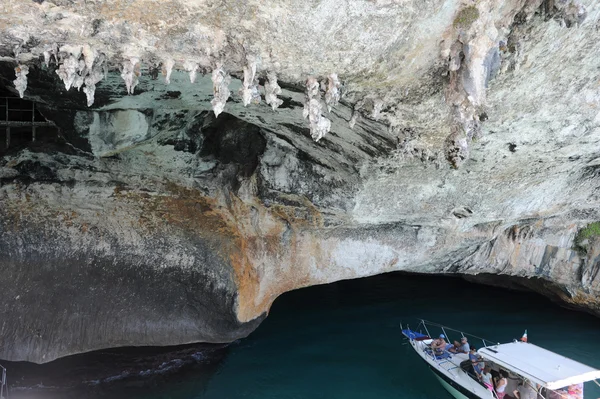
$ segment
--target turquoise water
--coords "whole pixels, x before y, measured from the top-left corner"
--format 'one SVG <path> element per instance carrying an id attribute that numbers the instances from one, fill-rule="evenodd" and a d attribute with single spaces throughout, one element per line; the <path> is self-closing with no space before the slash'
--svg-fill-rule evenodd
<path id="1" fill-rule="evenodd" d="M 519 337 L 528 328 L 529 341 L 600 369 L 600 319 L 558 307 L 541 296 L 471 284 L 456 278 L 428 277 L 398 274 L 389 275 L 308 288 L 286 294 L 276 301 L 268 318 L 252 335 L 229 346 L 210 367 L 189 367 L 159 380 L 153 377 L 125 386 L 107 386 L 95 391 L 100 396 L 109 398 L 124 397 L 139 399 L 230 399 L 405 398 L 451 398 L 401 337 L 399 326 L 401 321 L 416 327 L 415 319 L 421 317 L 467 331 L 494 341 L 505 342 Z M 586 386 L 586 398 L 600 398 L 600 388 L 589 382 Z"/>
<path id="2" fill-rule="evenodd" d="M 421 317 L 464 330 L 476 335 L 502 342 L 517 338 L 527 329 L 530 342 L 600 368 L 600 321 L 593 317 L 559 308 L 543 297 L 470 284 L 458 279 L 427 278 L 395 274 L 366 280 L 345 282 L 331 286 L 316 287 L 289 294 L 273 307 L 271 315 L 255 334 L 236 345 L 201 392 L 190 392 L 188 398 L 277 398 L 282 399 L 319 398 L 446 398 L 450 397 L 408 345 L 400 337 L 398 324 Z M 586 384 L 586 398 L 600 397 L 600 390 L 593 384 Z"/>

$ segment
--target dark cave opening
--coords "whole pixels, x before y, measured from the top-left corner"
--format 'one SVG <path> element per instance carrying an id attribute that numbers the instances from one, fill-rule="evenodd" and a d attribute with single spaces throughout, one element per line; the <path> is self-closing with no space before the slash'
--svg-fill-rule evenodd
<path id="1" fill-rule="evenodd" d="M 34 102 L 18 98 L 5 91 L 0 91 L 0 155 L 10 151 L 16 151 L 29 146 L 36 142 L 41 143 L 54 141 L 58 138 L 59 132 L 56 126 L 45 118 L 40 111 L 40 107 Z"/>
<path id="2" fill-rule="evenodd" d="M 213 113 L 204 113 L 205 120 L 202 132 L 204 139 L 202 147 L 200 151 L 200 156 L 213 156 L 220 162 L 224 164 L 235 164 L 239 166 L 239 172 L 242 177 L 248 177 L 253 174 L 258 165 L 260 156 L 264 153 L 266 146 L 266 141 L 261 132 L 261 129 L 257 126 L 244 121 L 230 114 L 224 113 L 218 118 L 215 118 Z"/>

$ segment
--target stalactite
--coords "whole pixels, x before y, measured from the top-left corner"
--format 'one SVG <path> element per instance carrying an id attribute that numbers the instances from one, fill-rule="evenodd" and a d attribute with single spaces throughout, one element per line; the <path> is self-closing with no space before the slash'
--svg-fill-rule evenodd
<path id="1" fill-rule="evenodd" d="M 95 99 L 96 84 L 104 78 L 105 58 L 104 54 L 100 54 L 92 68 L 86 77 L 84 82 L 86 86 L 82 89 L 86 95 L 88 107 L 92 106 Z"/>
<path id="2" fill-rule="evenodd" d="M 340 89 L 341 84 L 338 78 L 337 74 L 333 73 L 328 76 L 326 86 L 325 101 L 327 105 L 328 111 L 331 112 L 332 107 L 338 104 L 341 96 Z"/>
<path id="3" fill-rule="evenodd" d="M 352 129 L 353 129 L 358 119 L 359 113 L 355 110 L 353 110 L 351 118 L 348 123 L 351 130 Z"/>
<path id="4" fill-rule="evenodd" d="M 359 110 L 364 109 L 365 105 L 365 100 L 364 98 L 358 101 L 357 101 L 353 107 L 352 113 L 351 117 L 349 121 L 349 126 L 352 130 L 361 115 Z"/>
<path id="5" fill-rule="evenodd" d="M 125 82 L 127 89 L 128 94 L 133 94 L 135 87 L 138 83 L 138 80 L 141 73 L 141 66 L 140 61 L 137 57 L 132 57 L 132 58 L 123 62 L 123 68 L 121 76 Z"/>
<path id="6" fill-rule="evenodd" d="M 260 94 L 258 90 L 258 80 L 256 77 L 256 70 L 257 66 L 256 61 L 253 61 L 243 68 L 244 74 L 244 78 L 242 86 L 240 93 L 244 106 L 248 106 L 250 103 L 259 104 L 260 102 Z"/>
<path id="7" fill-rule="evenodd" d="M 59 50 L 59 57 L 62 62 L 56 72 L 63 82 L 67 91 L 75 84 L 79 76 L 79 72 L 81 72 L 81 66 L 79 59 L 82 53 L 82 46 L 78 45 L 62 45 Z M 83 79 L 81 79 L 81 84 L 78 83 L 80 88 L 83 83 Z M 85 65 L 84 61 L 83 65 Z"/>
<path id="8" fill-rule="evenodd" d="M 265 88 L 265 99 L 267 104 L 271 106 L 273 110 L 277 109 L 284 101 L 276 97 L 281 94 L 282 91 L 280 86 L 278 85 L 277 80 L 276 74 L 273 72 L 269 72 L 267 75 L 267 81 L 264 86 Z"/>
<path id="9" fill-rule="evenodd" d="M 319 88 L 319 84 L 316 78 L 312 77 L 307 79 L 306 86 L 306 98 L 303 113 L 304 118 L 309 118 L 309 123 L 311 136 L 316 143 L 330 131 L 331 124 L 330 120 L 322 116 L 322 107 Z"/>
<path id="10" fill-rule="evenodd" d="M 170 84 L 170 79 L 173 67 L 175 63 L 173 59 L 168 59 L 163 63 L 162 70 L 163 75 L 165 78 L 165 82 L 166 84 Z"/>
<path id="11" fill-rule="evenodd" d="M 186 61 L 183 65 L 184 69 L 189 72 L 190 82 L 194 83 L 196 79 L 198 67 L 198 64 L 194 62 L 190 61 Z"/>
<path id="12" fill-rule="evenodd" d="M 84 57 L 85 66 L 89 72 L 90 71 L 91 71 L 94 63 L 98 54 L 95 50 L 91 48 L 88 44 L 87 44 L 82 47 L 82 53 Z"/>
<path id="13" fill-rule="evenodd" d="M 375 99 L 373 102 L 373 109 L 371 115 L 373 119 L 378 120 L 380 116 L 380 113 L 383 107 L 384 103 L 381 99 Z"/>
<path id="14" fill-rule="evenodd" d="M 43 53 L 45 66 L 48 67 L 53 56 L 55 61 L 58 65 L 58 47 L 56 43 L 51 46 L 51 47 L 46 49 Z"/>
<path id="15" fill-rule="evenodd" d="M 69 55 L 65 58 L 64 58 L 62 63 L 56 71 L 56 72 L 63 82 L 67 91 L 71 88 L 78 74 L 79 70 L 79 63 L 77 59 L 74 55 Z"/>
<path id="16" fill-rule="evenodd" d="M 95 98 L 95 92 L 96 88 L 94 80 L 90 77 L 85 78 L 85 86 L 83 90 L 86 95 L 87 102 L 87 106 L 89 107 L 93 105 Z"/>
<path id="17" fill-rule="evenodd" d="M 214 112 L 216 117 L 222 112 L 223 112 L 226 102 L 230 95 L 230 91 L 228 88 L 231 78 L 224 70 L 221 66 L 212 71 L 213 91 L 214 97 L 211 103 Z"/>
<path id="18" fill-rule="evenodd" d="M 445 140 L 444 151 L 447 159 L 453 168 L 457 168 L 469 158 L 471 142 L 482 136 L 480 116 L 481 112 L 486 107 L 486 97 L 488 81 L 501 67 L 501 58 L 499 52 L 500 43 L 503 38 L 493 22 L 487 20 L 487 3 L 481 3 L 476 6 L 465 7 L 461 10 L 458 17 L 465 19 L 467 15 L 471 15 L 469 24 L 455 24 L 456 36 L 453 42 L 446 42 L 441 55 L 448 60 L 448 85 L 445 91 L 445 99 L 450 109 L 452 117 L 452 131 Z M 518 41 L 515 45 L 514 60 L 519 59 L 519 46 Z"/>
<path id="19" fill-rule="evenodd" d="M 72 86 L 76 88 L 79 91 L 83 85 L 85 77 L 88 73 L 85 61 L 83 60 L 79 60 L 78 65 L 78 69 L 79 73 L 76 74 Z"/>
<path id="20" fill-rule="evenodd" d="M 29 72 L 28 66 L 24 65 L 20 65 L 15 68 L 15 72 L 16 78 L 13 82 L 18 92 L 19 92 L 20 98 L 23 98 L 25 91 L 27 87 L 27 75 Z"/>
<path id="21" fill-rule="evenodd" d="M 96 85 L 99 81 L 106 77 L 107 73 L 107 69 L 106 56 L 94 49 L 88 43 L 82 46 L 66 45 L 61 47 L 59 53 L 62 62 L 56 72 L 65 85 L 66 91 L 75 86 L 79 91 L 82 87 L 87 99 L 87 105 L 91 106 L 94 100 Z M 52 55 L 56 54 L 56 50 L 51 49 L 44 52 L 45 63 L 48 64 Z"/>
<path id="22" fill-rule="evenodd" d="M 43 52 L 44 60 L 44 66 L 47 67 L 49 66 L 50 58 L 51 60 L 51 55 L 49 51 L 45 51 Z"/>

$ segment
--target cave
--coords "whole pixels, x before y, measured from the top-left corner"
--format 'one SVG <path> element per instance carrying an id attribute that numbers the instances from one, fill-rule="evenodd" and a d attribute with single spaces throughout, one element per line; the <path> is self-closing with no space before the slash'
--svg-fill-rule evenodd
<path id="1" fill-rule="evenodd" d="M 267 318 L 277 298 L 297 289 L 394 272 L 460 276 L 470 281 L 540 293 L 568 308 L 600 316 L 600 244 L 598 180 L 600 121 L 596 54 L 600 51 L 596 6 L 592 0 L 544 1 L 356 1 L 342 5 L 336 0 L 271 7 L 265 2 L 216 5 L 209 2 L 96 0 L 83 2 L 18 0 L 4 4 L 0 18 L 0 270 L 0 360 L 46 364 L 71 356 L 110 348 L 155 347 L 202 344 L 225 345 L 250 336 Z"/>

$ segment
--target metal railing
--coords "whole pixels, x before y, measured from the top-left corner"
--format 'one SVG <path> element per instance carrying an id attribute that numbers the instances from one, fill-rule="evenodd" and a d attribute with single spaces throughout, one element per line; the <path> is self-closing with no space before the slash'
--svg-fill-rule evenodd
<path id="1" fill-rule="evenodd" d="M 429 337 L 434 338 L 429 332 L 427 326 L 433 327 L 440 328 L 444 335 L 449 339 L 446 330 L 458 333 L 463 337 L 474 338 L 472 339 L 481 340 L 483 347 L 498 345 L 499 343 L 490 340 L 471 334 L 440 324 L 422 319 L 418 319 L 420 320 L 418 327 L 422 325 Z"/>
<path id="2" fill-rule="evenodd" d="M 11 127 L 18 128 L 30 128 L 31 141 L 36 141 L 36 127 L 52 127 L 54 124 L 45 120 L 42 121 L 36 120 L 36 115 L 39 115 L 36 107 L 36 103 L 10 97 L 0 97 L 0 127 L 4 128 L 6 133 L 5 141 L 5 148 L 9 148 L 11 140 Z M 11 107 L 11 101 L 17 101 L 19 105 Z"/>
<path id="3" fill-rule="evenodd" d="M 1 365 L 0 364 L 0 368 L 2 375 L 1 374 L 0 387 L 0 399 L 8 399 L 8 391 L 7 376 L 7 372 L 6 368 Z"/>

